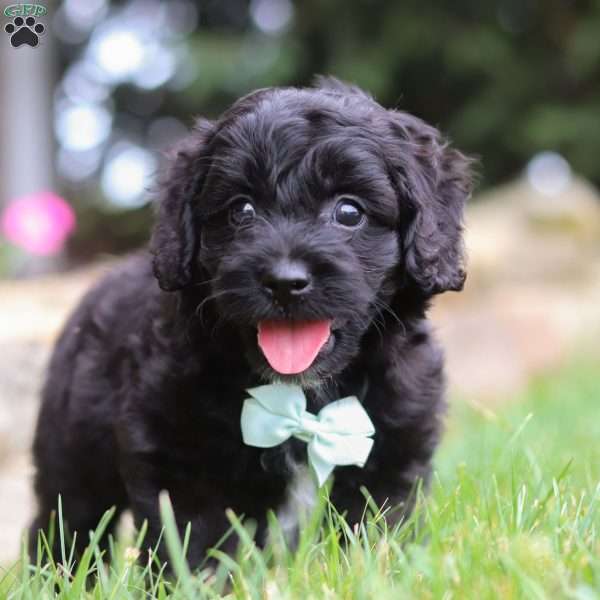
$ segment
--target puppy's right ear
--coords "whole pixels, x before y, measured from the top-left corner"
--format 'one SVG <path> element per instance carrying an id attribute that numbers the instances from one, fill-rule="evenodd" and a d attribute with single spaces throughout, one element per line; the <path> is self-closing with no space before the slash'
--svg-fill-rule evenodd
<path id="1" fill-rule="evenodd" d="M 167 167 L 158 182 L 159 193 L 156 220 L 150 243 L 150 251 L 153 256 L 153 271 L 161 288 L 166 291 L 173 291 L 183 288 L 191 282 L 193 276 L 194 258 L 197 245 L 197 235 L 193 212 L 193 201 L 200 193 L 208 166 L 207 144 L 213 130 L 213 123 L 203 119 L 197 121 L 192 132 L 169 153 Z"/>

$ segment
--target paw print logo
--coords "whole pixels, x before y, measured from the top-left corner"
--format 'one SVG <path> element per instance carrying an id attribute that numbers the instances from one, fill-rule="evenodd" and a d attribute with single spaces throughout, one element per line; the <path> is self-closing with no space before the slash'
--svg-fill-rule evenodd
<path id="1" fill-rule="evenodd" d="M 39 36 L 44 33 L 45 29 L 44 25 L 36 22 L 35 18 L 31 16 L 24 19 L 20 16 L 16 16 L 12 22 L 5 25 L 5 32 L 10 35 L 10 42 L 13 47 L 18 47 L 25 44 L 35 48 L 39 42 Z"/>

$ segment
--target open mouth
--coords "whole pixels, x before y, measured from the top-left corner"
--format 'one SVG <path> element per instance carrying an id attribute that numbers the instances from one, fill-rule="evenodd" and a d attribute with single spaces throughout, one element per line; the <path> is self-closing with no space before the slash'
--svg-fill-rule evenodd
<path id="1" fill-rule="evenodd" d="M 258 344 L 270 366 L 280 374 L 298 374 L 308 369 L 314 362 L 320 352 L 330 350 L 334 343 L 334 336 L 332 332 L 332 321 L 328 320 L 298 321 L 261 321 L 258 325 Z"/>

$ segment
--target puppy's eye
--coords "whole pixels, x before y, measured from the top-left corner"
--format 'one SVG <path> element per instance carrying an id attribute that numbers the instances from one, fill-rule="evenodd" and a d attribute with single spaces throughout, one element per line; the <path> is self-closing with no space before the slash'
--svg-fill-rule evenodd
<path id="1" fill-rule="evenodd" d="M 250 198 L 246 196 L 242 196 L 237 199 L 231 207 L 229 211 L 229 220 L 234 225 L 241 225 L 250 222 L 255 216 L 255 210 Z"/>
<path id="2" fill-rule="evenodd" d="M 359 226 L 363 221 L 365 216 L 362 208 L 357 201 L 349 197 L 342 197 L 338 202 L 334 210 L 333 217 L 335 222 L 343 226 L 353 228 Z"/>

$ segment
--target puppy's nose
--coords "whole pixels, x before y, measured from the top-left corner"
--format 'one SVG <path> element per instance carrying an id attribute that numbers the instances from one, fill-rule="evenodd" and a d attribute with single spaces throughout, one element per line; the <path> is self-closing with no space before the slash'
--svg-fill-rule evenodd
<path id="1" fill-rule="evenodd" d="M 262 279 L 262 285 L 273 297 L 276 302 L 282 305 L 286 305 L 309 290 L 311 282 L 310 274 L 305 264 L 299 261 L 287 260 L 281 260 L 270 268 L 264 275 Z"/>

